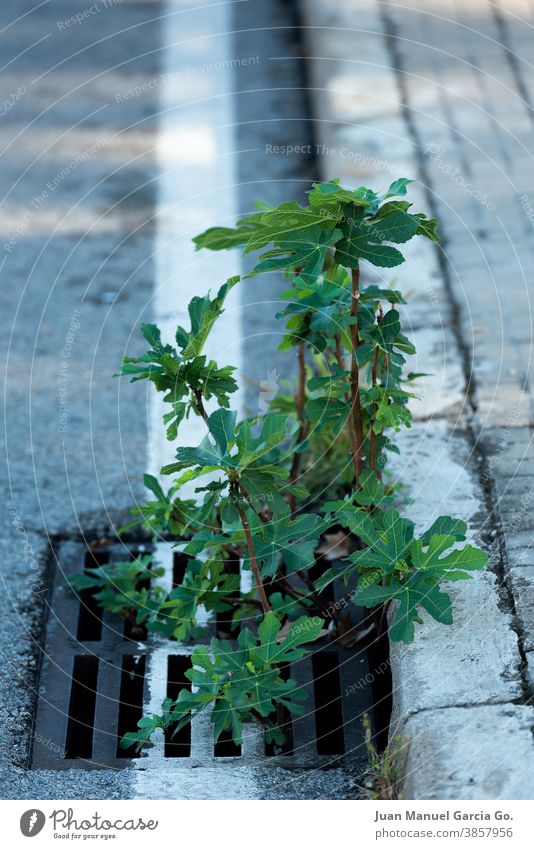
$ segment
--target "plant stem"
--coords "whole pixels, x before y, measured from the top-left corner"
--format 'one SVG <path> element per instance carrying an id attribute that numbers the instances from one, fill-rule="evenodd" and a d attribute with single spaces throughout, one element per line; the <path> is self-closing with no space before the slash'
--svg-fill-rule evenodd
<path id="1" fill-rule="evenodd" d="M 271 609 L 262 580 L 260 571 L 257 563 L 253 539 L 249 524 L 245 512 L 238 501 L 236 505 L 244 532 L 252 570 L 264 614 L 270 613 Z M 239 484 L 234 484 L 234 491 L 239 493 Z"/>
<path id="2" fill-rule="evenodd" d="M 305 347 L 303 343 L 297 347 L 298 378 L 298 385 L 295 399 L 297 419 L 299 423 L 299 429 L 297 439 L 298 444 L 302 443 L 305 439 L 308 433 L 308 423 L 304 419 L 304 409 L 306 397 L 306 376 Z M 302 452 L 296 451 L 294 452 L 289 478 L 289 484 L 295 484 L 298 479 L 299 475 L 302 457 Z M 296 513 L 296 496 L 290 493 L 288 499 L 292 515 Z"/>
<path id="3" fill-rule="evenodd" d="M 356 480 L 358 480 L 359 475 L 358 458 L 358 454 L 354 429 L 354 425 L 352 416 L 349 416 L 347 420 L 347 424 L 353 465 Z M 341 338 L 339 332 L 335 336 L 335 344 L 336 360 L 339 367 L 344 372 L 346 368 L 341 343 Z M 348 406 L 350 402 L 350 395 L 347 389 L 343 395 Z"/>
<path id="4" fill-rule="evenodd" d="M 241 597 L 223 596 L 219 599 L 223 602 L 234 605 L 240 605 L 244 603 Z M 245 604 L 250 604 L 258 606 L 261 606 L 261 601 L 254 599 L 248 599 Z"/>
<path id="5" fill-rule="evenodd" d="M 250 713 L 264 728 L 269 729 L 276 727 L 274 723 L 266 717 L 263 717 L 255 708 L 250 709 Z"/>
<path id="6" fill-rule="evenodd" d="M 307 600 L 309 599 L 313 601 L 319 610 L 323 606 L 320 598 L 315 592 L 313 588 L 309 594 L 299 591 L 285 576 L 281 576 L 278 580 L 284 583 L 287 588 L 288 593 L 297 600 L 303 599 Z"/>
<path id="7" fill-rule="evenodd" d="M 247 490 L 243 485 L 244 484 L 239 483 L 239 491 L 249 507 L 253 511 L 263 524 L 266 524 L 268 521 L 267 517 L 261 512 L 256 509 L 253 504 L 250 496 Z"/>
<path id="8" fill-rule="evenodd" d="M 364 449 L 363 419 L 359 389 L 359 367 L 356 357 L 356 353 L 360 343 L 358 325 L 358 320 L 360 272 L 358 267 L 352 269 L 352 282 L 351 315 L 353 322 L 351 326 L 351 385 L 352 411 L 356 444 L 356 478 L 355 485 L 356 489 L 360 488 L 359 479 L 361 475 L 365 458 Z"/>
<path id="9" fill-rule="evenodd" d="M 376 473 L 380 480 L 381 477 L 381 473 L 376 467 L 376 434 L 373 426 L 375 421 L 371 420 L 370 437 L 370 467 L 372 471 Z M 376 345 L 374 353 L 371 374 L 372 384 L 373 388 L 377 386 L 378 364 L 379 364 L 380 348 Z M 379 325 L 383 316 L 383 310 L 380 304 L 378 308 L 377 324 Z M 374 402 L 372 406 L 372 420 L 378 409 L 378 403 Z"/>
<path id="10" fill-rule="evenodd" d="M 205 409 L 203 404 L 202 391 L 199 389 L 191 388 L 195 399 L 195 405 L 197 410 L 199 414 L 207 424 L 208 421 L 208 416 Z"/>
<path id="11" fill-rule="evenodd" d="M 369 456 L 369 462 L 371 470 L 376 473 L 377 472 L 376 465 L 376 434 L 374 430 L 374 423 L 372 420 L 370 431 Z M 371 374 L 373 387 L 377 387 L 377 371 L 380 348 L 376 345 L 373 358 Z M 378 404 L 373 401 L 372 410 L 374 416 L 378 408 Z"/>
<path id="12" fill-rule="evenodd" d="M 271 610 L 261 578 L 260 571 L 257 564 L 253 540 L 249 524 L 245 513 L 238 500 L 240 496 L 244 498 L 249 506 L 259 517 L 262 521 L 266 521 L 257 512 L 251 503 L 249 495 L 245 488 L 238 483 L 234 483 L 232 487 L 236 496 L 236 505 L 244 531 L 252 568 L 263 611 L 267 614 Z M 197 410 L 207 424 L 208 419 L 203 403 L 201 391 L 193 388 L 193 392 Z"/>

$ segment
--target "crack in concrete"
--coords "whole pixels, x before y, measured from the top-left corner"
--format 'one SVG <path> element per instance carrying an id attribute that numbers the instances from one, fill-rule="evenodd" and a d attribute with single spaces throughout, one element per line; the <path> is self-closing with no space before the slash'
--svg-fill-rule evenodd
<path id="1" fill-rule="evenodd" d="M 501 45 L 504 49 L 505 56 L 521 99 L 526 108 L 527 116 L 534 125 L 534 107 L 531 101 L 526 84 L 522 75 L 516 53 L 514 51 L 512 46 L 507 23 L 497 0 L 488 5 L 493 16 L 501 41 Z"/>
<path id="2" fill-rule="evenodd" d="M 446 704 L 435 705 L 419 708 L 404 712 L 400 718 L 403 724 L 409 719 L 418 715 L 440 711 L 446 711 L 452 709 L 460 709 L 473 710 L 487 706 L 511 705 L 518 706 L 526 704 L 523 698 L 516 699 L 490 699 L 478 702 L 453 702 Z"/>

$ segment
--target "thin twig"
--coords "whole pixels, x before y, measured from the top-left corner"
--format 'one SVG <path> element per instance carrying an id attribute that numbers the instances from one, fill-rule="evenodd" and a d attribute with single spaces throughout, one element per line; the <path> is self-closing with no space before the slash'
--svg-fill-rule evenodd
<path id="1" fill-rule="evenodd" d="M 235 605 L 250 604 L 258 606 L 262 606 L 260 601 L 256 599 L 248 599 L 244 600 L 240 597 L 224 596 L 219 599 L 219 600 L 225 603 Z"/>
<path id="2" fill-rule="evenodd" d="M 304 418 L 304 410 L 306 398 L 306 374 L 305 347 L 303 343 L 297 347 L 298 378 L 298 384 L 295 399 L 297 421 L 299 422 L 299 429 L 297 437 L 297 444 L 301 444 L 307 437 L 309 428 L 309 424 Z M 295 451 L 288 480 L 291 485 L 295 484 L 299 476 L 302 457 L 302 452 Z M 288 500 L 293 517 L 296 511 L 296 497 L 293 493 L 289 493 Z"/>
<path id="3" fill-rule="evenodd" d="M 245 535 L 246 542 L 251 564 L 252 570 L 264 613 L 265 614 L 269 613 L 271 609 L 261 577 L 261 574 L 257 563 L 255 549 L 251 530 L 245 512 L 239 503 L 236 504 L 237 508 Z M 233 490 L 239 494 L 239 484 L 237 482 Z"/>
<path id="4" fill-rule="evenodd" d="M 254 506 L 250 495 L 247 490 L 241 482 L 239 482 L 239 489 L 243 497 L 247 504 L 260 520 L 262 524 L 266 524 L 269 520 L 262 512 L 257 510 Z"/>
<path id="5" fill-rule="evenodd" d="M 370 431 L 369 463 L 372 471 L 376 473 L 379 478 L 382 476 L 376 465 L 376 434 L 374 428 L 374 417 L 378 409 L 378 404 L 375 400 L 372 405 L 372 418 Z M 371 374 L 372 384 L 373 389 L 377 386 L 378 367 L 380 350 L 379 346 L 376 346 L 374 351 Z M 379 310 L 377 320 L 378 325 L 379 325 L 383 315 L 382 305 L 379 305 Z"/>
<path id="6" fill-rule="evenodd" d="M 300 591 L 284 576 L 282 576 L 277 579 L 286 585 L 288 593 L 298 601 L 302 599 L 308 600 L 312 600 L 320 610 L 323 606 L 323 605 L 318 595 L 316 595 L 314 590 L 308 594 Z"/>
<path id="7" fill-rule="evenodd" d="M 369 464 L 372 471 L 376 473 L 376 434 L 374 428 L 374 416 L 378 409 L 378 405 L 375 400 L 372 405 L 373 420 L 371 420 L 369 450 Z M 371 373 L 373 389 L 377 386 L 377 371 L 380 348 L 376 345 L 374 353 Z"/>
<path id="8" fill-rule="evenodd" d="M 356 478 L 355 485 L 356 489 L 360 489 L 360 478 L 365 457 L 364 450 L 363 420 L 359 388 L 359 368 L 356 356 L 360 342 L 358 324 L 358 313 L 360 293 L 359 291 L 360 275 L 359 267 L 352 268 L 351 316 L 353 320 L 351 327 L 351 386 L 352 410 L 356 443 Z"/>

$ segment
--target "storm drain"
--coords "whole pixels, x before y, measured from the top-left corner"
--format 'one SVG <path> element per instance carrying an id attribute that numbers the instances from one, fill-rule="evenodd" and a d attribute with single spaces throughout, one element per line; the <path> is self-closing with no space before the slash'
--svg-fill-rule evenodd
<path id="1" fill-rule="evenodd" d="M 170 586 L 180 583 L 188 558 L 166 542 L 157 545 L 117 546 L 92 551 L 82 544 L 67 541 L 59 550 L 44 648 L 33 742 L 32 769 L 106 768 L 172 768 L 172 763 L 190 767 L 234 763 L 265 766 L 310 767 L 345 764 L 361 767 L 366 758 L 362 721 L 364 713 L 372 710 L 370 657 L 364 648 L 346 649 L 335 643 L 316 643 L 307 658 L 283 669 L 282 674 L 293 679 L 308 692 L 307 713 L 301 717 L 280 716 L 287 736 L 282 752 L 265 743 L 262 729 L 254 724 L 245 727 L 242 746 L 237 746 L 227 734 L 214 744 L 210 717 L 202 714 L 173 736 L 172 729 L 139 755 L 118 746 L 124 732 L 135 729 L 141 716 L 158 712 L 165 696 L 175 699 L 181 690 L 192 686 L 186 676 L 194 646 L 152 636 L 119 617 L 101 611 L 87 591 L 77 595 L 69 588 L 68 577 L 89 567 L 109 563 L 153 551 L 153 561 L 165 567 L 163 582 Z M 225 622 L 207 620 L 206 642 Z M 248 581 L 249 573 L 243 573 L 242 581 Z"/>

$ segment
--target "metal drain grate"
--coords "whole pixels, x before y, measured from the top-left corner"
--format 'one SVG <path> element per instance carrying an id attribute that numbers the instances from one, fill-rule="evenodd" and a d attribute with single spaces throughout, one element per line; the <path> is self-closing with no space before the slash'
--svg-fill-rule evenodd
<path id="1" fill-rule="evenodd" d="M 173 762 L 193 766 L 225 764 L 229 761 L 266 766 L 308 767 L 339 763 L 360 765 L 366 762 L 362 716 L 372 705 L 369 660 L 365 649 L 344 649 L 335 644 L 317 645 L 308 657 L 283 671 L 309 692 L 308 711 L 304 717 L 284 717 L 288 741 L 282 754 L 276 754 L 264 743 L 262 730 L 254 725 L 246 726 L 242 747 L 236 746 L 228 735 L 214 744 L 209 716 L 200 716 L 175 736 L 167 735 L 137 757 L 119 747 L 119 740 L 126 730 L 134 730 L 141 716 L 158 711 L 165 695 L 175 699 L 182 688 L 191 686 L 185 675 L 194 646 L 181 644 L 136 631 L 119 617 L 101 612 L 87 592 L 75 597 L 66 578 L 96 564 L 101 565 L 152 550 L 152 546 L 113 546 L 95 553 L 78 543 L 66 542 L 60 547 L 44 649 L 32 757 L 32 769 L 107 768 L 160 768 Z M 169 586 L 181 582 L 187 559 L 165 542 L 154 547 L 154 560 L 165 567 L 164 582 Z M 206 639 L 226 623 L 214 621 L 208 628 Z"/>

